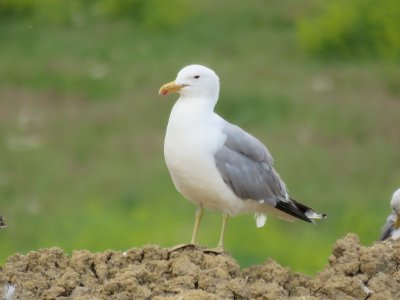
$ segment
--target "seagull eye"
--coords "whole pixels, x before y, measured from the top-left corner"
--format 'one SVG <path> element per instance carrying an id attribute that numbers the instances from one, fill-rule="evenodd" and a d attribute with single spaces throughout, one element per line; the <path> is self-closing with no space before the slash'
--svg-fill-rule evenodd
<path id="1" fill-rule="evenodd" d="M 199 79 L 200 77 L 201 76 L 197 75 L 193 77 L 196 79 Z"/>

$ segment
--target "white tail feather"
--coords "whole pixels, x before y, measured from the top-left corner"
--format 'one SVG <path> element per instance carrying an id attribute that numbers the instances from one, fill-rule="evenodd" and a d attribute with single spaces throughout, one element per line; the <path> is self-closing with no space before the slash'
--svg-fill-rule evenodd
<path id="1" fill-rule="evenodd" d="M 310 219 L 323 219 L 327 218 L 326 214 L 319 214 L 310 209 L 305 212 L 306 217 L 308 217 Z"/>
<path id="2" fill-rule="evenodd" d="M 265 225 L 267 218 L 267 216 L 265 214 L 257 213 L 255 215 L 256 220 L 256 224 L 257 228 L 263 227 Z"/>

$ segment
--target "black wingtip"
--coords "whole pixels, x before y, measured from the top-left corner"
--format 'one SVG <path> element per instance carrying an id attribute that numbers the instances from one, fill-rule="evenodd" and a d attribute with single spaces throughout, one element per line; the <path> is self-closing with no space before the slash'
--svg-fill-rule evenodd
<path id="1" fill-rule="evenodd" d="M 299 202 L 292 198 L 289 198 L 290 201 L 286 202 L 282 201 L 277 202 L 276 208 L 290 215 L 302 220 L 310 223 L 314 223 L 314 219 L 326 219 L 328 215 L 324 213 L 320 214 L 314 212 L 314 210 L 307 206 Z"/>
<path id="2" fill-rule="evenodd" d="M 390 230 L 387 231 L 382 233 L 378 240 L 379 241 L 384 241 L 390 238 L 392 234 L 392 231 Z"/>
<path id="3" fill-rule="evenodd" d="M 387 222 L 383 227 L 380 235 L 378 241 L 384 241 L 390 238 L 395 230 L 395 222 L 390 220 L 390 221 Z"/>
<path id="4" fill-rule="evenodd" d="M 302 207 L 297 206 L 297 202 L 290 202 L 278 201 L 275 207 L 276 208 L 290 215 L 307 222 L 312 223 L 313 221 L 305 215 L 305 212 L 310 208 L 307 208 L 307 210 L 303 210 Z"/>

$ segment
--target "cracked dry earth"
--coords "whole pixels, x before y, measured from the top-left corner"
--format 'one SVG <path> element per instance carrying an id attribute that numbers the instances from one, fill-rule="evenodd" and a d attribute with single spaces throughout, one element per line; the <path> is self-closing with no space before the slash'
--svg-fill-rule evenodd
<path id="1" fill-rule="evenodd" d="M 17 254 L 10 257 L 0 269 L 0 286 L 11 285 L 15 286 L 15 293 L 8 299 L 76 299 L 80 300 L 87 299 L 153 299 L 157 300 L 172 299 L 299 299 L 360 299 L 379 300 L 400 299 L 400 242 L 387 241 L 367 247 L 361 245 L 358 237 L 352 233 L 335 243 L 328 265 L 314 277 L 294 273 L 289 269 L 281 266 L 272 260 L 242 270 L 234 259 L 227 254 L 208 253 L 196 248 L 190 247 L 172 252 L 157 246 L 146 246 L 129 250 L 124 253 L 110 250 L 100 253 L 91 253 L 85 250 L 75 251 L 69 256 L 62 249 L 54 248 L 31 252 L 26 255 Z M 5 293 L 1 287 L 0 294 L 3 298 Z"/>

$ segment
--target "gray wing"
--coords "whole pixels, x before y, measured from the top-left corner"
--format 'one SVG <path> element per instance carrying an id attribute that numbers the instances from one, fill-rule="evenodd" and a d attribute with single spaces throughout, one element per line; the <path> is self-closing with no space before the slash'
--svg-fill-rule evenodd
<path id="1" fill-rule="evenodd" d="M 387 220 L 386 224 L 382 227 L 381 234 L 379 238 L 379 241 L 382 241 L 387 239 L 390 238 L 394 229 L 395 219 L 396 221 L 396 216 L 393 212 L 387 219 Z"/>
<path id="2" fill-rule="evenodd" d="M 225 182 L 240 199 L 250 199 L 258 201 L 263 200 L 266 205 L 270 205 L 291 215 L 309 222 L 312 222 L 305 214 L 309 208 L 294 201 L 289 198 L 285 185 L 273 167 L 273 158 L 265 146 L 258 140 L 238 127 L 227 122 L 223 129 L 223 134 L 227 137 L 224 144 L 215 155 L 215 161 L 218 169 Z"/>

